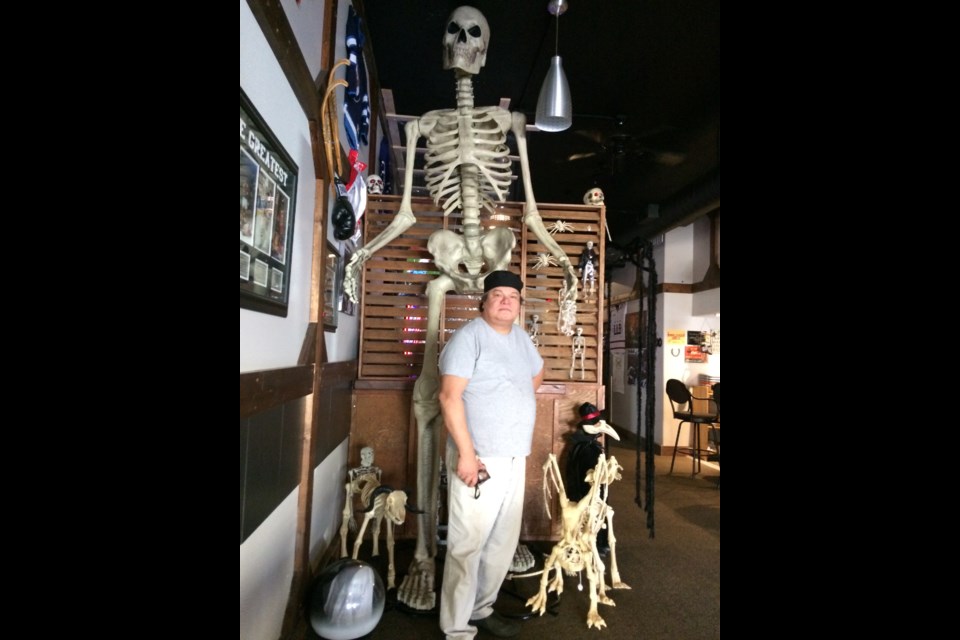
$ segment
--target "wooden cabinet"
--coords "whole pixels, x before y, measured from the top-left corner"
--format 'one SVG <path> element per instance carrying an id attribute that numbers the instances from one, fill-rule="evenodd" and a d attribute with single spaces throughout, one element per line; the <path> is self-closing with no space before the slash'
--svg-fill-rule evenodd
<path id="1" fill-rule="evenodd" d="M 569 435 L 577 430 L 579 422 L 578 407 L 586 401 L 602 407 L 603 388 L 592 383 L 544 383 L 537 392 L 537 414 L 531 451 L 527 461 L 524 513 L 521 540 L 558 540 L 561 534 L 557 492 L 551 487 L 551 519 L 544 510 L 543 467 L 549 453 L 556 454 L 563 473 L 569 448 Z M 383 483 L 396 488 L 405 488 L 415 501 L 417 427 L 412 410 L 412 384 L 400 387 L 386 388 L 384 383 L 358 381 L 355 391 L 354 416 L 349 447 L 348 467 L 359 465 L 360 449 L 365 446 L 375 447 L 375 464 L 382 469 Z M 396 529 L 397 538 L 414 538 L 416 534 L 415 520 L 409 517 L 404 526 Z M 440 495 L 441 502 L 445 502 L 445 495 Z M 446 433 L 440 440 L 446 442 Z"/>
<path id="2" fill-rule="evenodd" d="M 578 429 L 579 419 L 578 407 L 586 401 L 602 407 L 603 391 L 601 386 L 579 383 L 558 384 L 546 382 L 537 392 L 537 417 L 531 452 L 527 462 L 523 525 L 521 531 L 521 540 L 558 540 L 562 535 L 558 494 L 551 486 L 550 518 L 545 514 L 543 484 L 544 479 L 543 468 L 549 453 L 556 455 L 563 475 L 569 450 L 569 436 Z"/>

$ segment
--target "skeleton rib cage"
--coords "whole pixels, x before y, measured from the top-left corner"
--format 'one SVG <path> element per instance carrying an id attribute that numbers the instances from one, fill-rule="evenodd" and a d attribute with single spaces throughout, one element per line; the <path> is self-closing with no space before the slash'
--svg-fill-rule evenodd
<path id="1" fill-rule="evenodd" d="M 472 114 L 462 115 L 450 110 L 433 111 L 421 118 L 421 134 L 428 138 L 428 149 L 425 155 L 425 183 L 434 202 L 441 206 L 444 214 L 462 208 L 466 216 L 483 209 L 491 213 L 495 212 L 495 201 L 504 201 L 512 179 L 512 168 L 506 143 L 506 134 L 500 123 L 511 121 L 509 112 L 498 108 L 475 109 Z M 463 175 L 476 176 L 475 191 L 477 210 L 464 201 L 471 195 L 472 188 L 462 189 L 470 183 Z M 462 129 L 467 134 L 465 139 L 461 134 Z"/>

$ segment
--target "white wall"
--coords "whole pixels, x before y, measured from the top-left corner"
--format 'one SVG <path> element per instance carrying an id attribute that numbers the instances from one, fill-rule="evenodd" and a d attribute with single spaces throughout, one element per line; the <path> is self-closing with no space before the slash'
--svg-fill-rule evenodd
<path id="1" fill-rule="evenodd" d="M 683 346 L 666 345 L 666 329 L 690 331 L 712 330 L 720 332 L 720 318 L 712 314 L 705 316 L 694 316 L 692 312 L 693 294 L 669 293 L 661 296 L 658 302 L 658 332 L 664 341 L 663 347 L 657 351 L 661 361 L 655 388 L 659 390 L 661 397 L 655 413 L 655 441 L 672 447 L 677 433 L 678 421 L 673 418 L 670 403 L 665 391 L 666 380 L 673 378 L 680 380 L 688 386 L 699 385 L 699 373 L 715 376 L 720 376 L 720 354 L 707 355 L 708 363 L 685 363 Z M 684 431 L 684 436 L 691 431 L 688 426 Z M 681 442 L 680 446 L 685 446 L 686 442 Z"/>
<path id="2" fill-rule="evenodd" d="M 298 177 L 287 318 L 240 309 L 240 372 L 277 368 L 296 365 L 309 321 L 310 290 L 313 246 L 312 236 L 315 194 L 314 167 L 307 120 L 281 70 L 246 1 L 240 0 L 240 85 L 298 168 Z"/>
<path id="3" fill-rule="evenodd" d="M 316 193 L 316 178 L 306 117 L 245 0 L 240 0 L 240 84 L 299 169 L 288 313 L 286 318 L 240 309 L 240 373 L 296 365 L 309 320 L 310 289 L 313 245 L 312 234 L 315 197 L 331 197 L 330 193 Z M 298 7 L 294 0 L 284 0 L 283 5 L 311 72 L 319 73 L 320 40 L 309 44 L 305 39 L 322 37 L 322 2 L 304 2 Z M 339 314 L 337 331 L 324 333 L 328 362 L 353 361 L 358 357 L 359 315 L 350 316 Z M 337 58 L 344 56 L 343 32 L 349 3 L 344 1 L 338 12 Z M 343 255 L 343 243 L 335 240 L 328 222 L 327 236 Z M 338 87 L 336 94 L 341 103 L 344 89 Z M 346 70 L 340 68 L 336 77 L 343 78 Z M 369 159 L 368 150 L 365 146 L 360 152 Z M 341 126 L 341 145 L 346 145 Z"/>
<path id="4" fill-rule="evenodd" d="M 699 384 L 699 373 L 720 376 L 720 354 L 709 355 L 707 363 L 684 363 L 683 347 L 679 347 L 679 356 L 672 356 L 678 349 L 666 344 L 666 329 L 690 331 L 709 330 L 720 331 L 720 288 L 692 294 L 668 293 L 657 296 L 657 335 L 663 342 L 663 346 L 655 349 L 654 386 L 660 395 L 655 409 L 654 426 L 654 442 L 672 447 L 677 430 L 677 421 L 673 419 L 665 387 L 666 379 L 677 378 L 691 386 Z M 690 225 L 674 229 L 665 234 L 664 242 L 654 248 L 653 255 L 658 275 L 658 283 L 692 284 L 702 280 L 709 266 L 710 250 L 710 219 L 702 217 Z M 638 422 L 642 419 L 645 404 L 638 406 L 637 387 L 624 384 L 624 394 L 614 393 L 612 381 L 607 381 L 609 420 L 621 428 L 636 434 Z M 632 264 L 608 274 L 617 291 L 631 290 L 635 285 L 636 272 Z M 639 300 L 629 300 L 626 313 L 637 312 L 641 309 Z"/>
<path id="5" fill-rule="evenodd" d="M 295 489 L 253 533 L 240 546 L 240 640 L 276 640 L 280 634 L 293 573 L 294 548 L 297 514 L 298 489 Z M 340 516 L 344 501 L 343 482 L 332 482 L 330 478 L 346 478 L 348 441 L 344 442 L 316 468 L 311 530 L 311 558 L 316 558 L 326 549 L 338 532 L 339 518 L 330 518 L 331 513 Z"/>
<path id="6" fill-rule="evenodd" d="M 720 331 L 720 318 L 715 315 L 719 312 L 720 288 L 694 294 L 678 293 L 663 293 L 658 300 L 658 335 L 663 341 L 663 347 L 657 350 L 658 359 L 656 387 L 661 395 L 655 411 L 655 442 L 672 447 L 677 433 L 678 421 L 673 418 L 670 403 L 665 391 L 666 379 L 677 378 L 689 386 L 699 385 L 699 373 L 720 376 L 720 354 L 709 354 L 707 363 L 684 363 L 684 346 L 667 345 L 666 330 L 702 331 L 707 330 Z M 672 230 L 665 235 L 665 241 L 660 250 L 664 257 L 656 256 L 666 264 L 666 275 L 661 277 L 661 282 L 682 283 L 694 283 L 702 280 L 709 266 L 710 248 L 710 218 L 702 217 L 692 224 Z M 692 431 L 688 427 L 683 434 Z"/>
<path id="7" fill-rule="evenodd" d="M 309 312 L 313 245 L 312 236 L 315 199 L 327 194 L 316 194 L 316 179 L 306 117 L 284 76 L 246 1 L 240 0 L 240 84 L 298 168 L 298 177 L 288 313 L 286 318 L 240 309 L 240 372 L 296 366 L 309 321 Z M 292 577 L 298 488 L 240 545 L 240 639 L 245 640 L 275 640 L 279 637 Z M 343 480 L 346 476 L 348 447 L 345 439 L 316 469 L 310 548 L 312 561 L 324 552 L 337 532 L 343 503 Z M 283 4 L 302 49 L 316 52 L 305 56 L 312 73 L 319 69 L 323 2 L 304 2 L 298 7 L 293 0 L 284 0 Z M 329 362 L 356 359 L 359 317 L 340 314 L 338 332 L 324 334 Z"/>
<path id="8" fill-rule="evenodd" d="M 321 69 L 322 52 L 321 48 L 324 31 L 324 10 L 326 2 L 315 0 L 310 0 L 298 3 L 297 0 L 281 0 L 281 5 L 287 17 L 296 40 L 300 48 L 312 78 L 317 79 Z"/>

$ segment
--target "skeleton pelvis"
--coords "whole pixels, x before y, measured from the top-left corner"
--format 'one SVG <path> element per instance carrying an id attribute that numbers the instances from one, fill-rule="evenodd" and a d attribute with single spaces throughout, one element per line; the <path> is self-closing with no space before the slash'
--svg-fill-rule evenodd
<path id="1" fill-rule="evenodd" d="M 457 292 L 461 293 L 471 290 L 482 290 L 482 278 L 491 271 L 507 269 L 516 240 L 514 234 L 508 229 L 500 227 L 491 230 L 478 238 L 468 238 L 449 230 L 440 230 L 433 233 L 428 240 L 428 250 L 431 254 L 438 269 L 455 280 Z"/>

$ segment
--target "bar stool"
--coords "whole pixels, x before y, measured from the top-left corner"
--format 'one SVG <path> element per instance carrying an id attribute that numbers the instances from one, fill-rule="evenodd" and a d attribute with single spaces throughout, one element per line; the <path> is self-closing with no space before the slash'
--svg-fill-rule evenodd
<path id="1" fill-rule="evenodd" d="M 694 459 L 692 475 L 699 473 L 701 468 L 700 459 L 700 452 L 705 450 L 700 447 L 700 424 L 708 424 L 713 431 L 719 418 L 719 409 L 716 402 L 713 398 L 699 398 L 692 395 L 684 383 L 676 379 L 669 379 L 666 384 L 666 391 L 671 403 L 674 418 L 680 421 L 677 432 L 671 461 L 670 474 L 672 474 L 677 453 L 680 434 L 684 423 L 690 423 L 694 430 L 693 447 L 683 447 L 684 451 L 690 453 Z M 717 408 L 715 412 L 709 413 L 694 413 L 693 409 L 692 400 L 702 400 L 707 401 Z M 712 405 L 708 404 L 708 408 Z"/>

